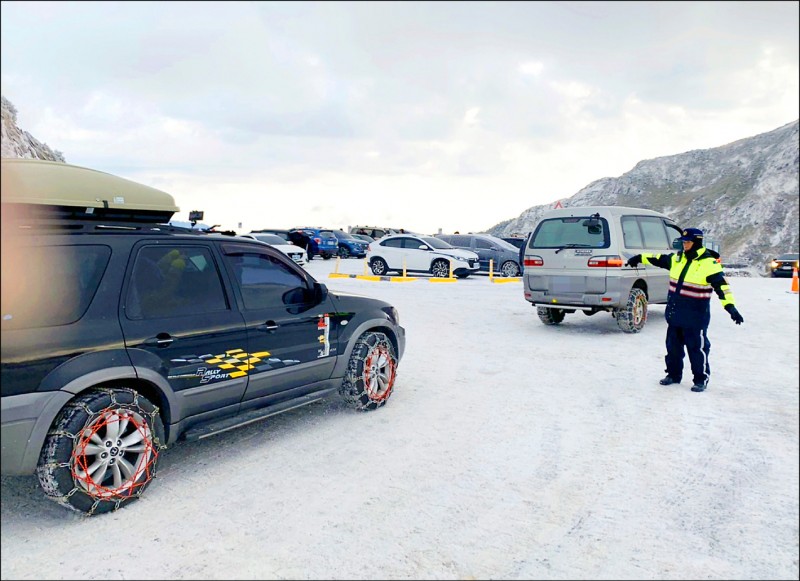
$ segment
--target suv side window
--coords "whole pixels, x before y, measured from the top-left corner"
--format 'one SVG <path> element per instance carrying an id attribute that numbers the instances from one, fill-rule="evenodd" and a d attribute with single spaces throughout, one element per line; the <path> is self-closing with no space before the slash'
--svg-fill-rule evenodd
<path id="1" fill-rule="evenodd" d="M 305 279 L 296 273 L 278 258 L 267 254 L 242 252 L 244 253 L 227 254 L 224 259 L 230 264 L 236 280 L 241 290 L 245 308 L 249 310 L 255 310 L 290 304 L 297 304 L 305 301 L 307 285 Z"/>
<path id="2" fill-rule="evenodd" d="M 166 244 L 155 246 L 143 246 L 137 254 L 131 277 L 130 291 L 127 296 L 126 307 L 127 317 L 133 319 L 148 319 L 201 314 L 211 311 L 221 311 L 229 309 L 218 270 L 208 248 L 203 246 L 172 246 Z"/>
<path id="3" fill-rule="evenodd" d="M 381 246 L 392 248 L 403 248 L 403 238 L 390 238 L 381 242 Z"/>
<path id="4" fill-rule="evenodd" d="M 639 224 L 635 217 L 631 216 L 623 216 L 621 219 L 621 223 L 623 235 L 623 244 L 625 248 L 634 249 L 640 249 L 644 248 L 642 234 L 639 227 Z"/>
<path id="5" fill-rule="evenodd" d="M 641 216 L 637 218 L 643 234 L 643 242 L 645 248 L 663 249 L 671 249 L 671 242 L 668 238 L 662 219 L 657 217 L 649 217 Z"/>
<path id="6" fill-rule="evenodd" d="M 475 240 L 476 244 L 476 248 L 483 249 L 494 249 L 495 247 L 492 243 L 484 239 L 478 238 Z"/>
<path id="7" fill-rule="evenodd" d="M 2 276 L 2 329 L 6 330 L 56 326 L 74 323 L 82 317 L 94 297 L 111 256 L 110 247 L 103 245 L 89 245 L 30 247 L 14 247 L 4 242 L 3 262 L 15 276 Z M 57 286 L 57 300 L 53 300 L 53 285 Z"/>

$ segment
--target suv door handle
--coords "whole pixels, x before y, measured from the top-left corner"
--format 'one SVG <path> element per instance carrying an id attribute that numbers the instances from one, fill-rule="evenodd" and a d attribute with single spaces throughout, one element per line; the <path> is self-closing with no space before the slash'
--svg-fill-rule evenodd
<path id="1" fill-rule="evenodd" d="M 155 337 L 147 338 L 143 343 L 148 346 L 155 346 L 161 348 L 169 346 L 174 340 L 169 334 L 165 333 L 160 333 Z"/>
<path id="2" fill-rule="evenodd" d="M 273 320 L 269 320 L 265 323 L 257 326 L 257 330 L 262 331 L 271 332 L 276 330 L 280 326 Z"/>

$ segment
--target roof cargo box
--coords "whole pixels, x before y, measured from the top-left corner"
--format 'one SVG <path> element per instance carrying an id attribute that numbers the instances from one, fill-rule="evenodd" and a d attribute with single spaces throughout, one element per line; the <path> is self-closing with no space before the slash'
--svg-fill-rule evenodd
<path id="1" fill-rule="evenodd" d="M 179 210 L 172 195 L 154 188 L 103 172 L 64 163 L 30 159 L 12 158 L 2 158 L 1 198 L 3 210 L 23 215 L 51 218 L 117 220 L 122 221 L 166 223 Z"/>

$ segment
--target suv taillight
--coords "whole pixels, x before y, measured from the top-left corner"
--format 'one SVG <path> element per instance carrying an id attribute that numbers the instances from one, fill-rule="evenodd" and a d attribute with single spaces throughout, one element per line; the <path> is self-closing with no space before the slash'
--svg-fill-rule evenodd
<path id="1" fill-rule="evenodd" d="M 623 261 L 621 257 L 617 255 L 612 256 L 604 256 L 592 257 L 587 263 L 589 267 L 623 267 Z"/>
<path id="2" fill-rule="evenodd" d="M 315 243 L 319 245 L 321 242 L 321 238 L 315 237 L 314 239 Z"/>
<path id="3" fill-rule="evenodd" d="M 543 266 L 543 259 L 539 256 L 533 256 L 528 258 L 524 258 L 523 262 L 525 267 L 538 267 Z"/>

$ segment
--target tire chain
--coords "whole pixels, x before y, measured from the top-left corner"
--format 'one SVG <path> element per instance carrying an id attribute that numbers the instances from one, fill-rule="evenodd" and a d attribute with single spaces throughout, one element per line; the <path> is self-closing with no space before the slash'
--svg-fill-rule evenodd
<path id="1" fill-rule="evenodd" d="M 111 405 L 97 412 L 93 412 L 84 402 L 73 404 L 73 408 L 81 407 L 88 416 L 87 425 L 92 423 L 97 416 L 101 416 L 105 411 L 114 406 L 136 406 L 146 416 L 150 418 L 151 426 L 155 426 L 155 419 L 158 415 L 160 409 L 153 403 L 153 411 L 149 413 L 144 413 L 138 401 L 139 395 L 137 391 L 127 388 L 122 389 L 133 395 L 133 403 L 121 403 L 116 400 L 116 391 L 108 388 L 99 388 L 93 391 L 107 393 L 111 400 Z M 113 511 L 118 510 L 123 501 L 135 496 L 139 499 L 144 491 L 144 484 L 157 477 L 155 465 L 145 482 L 137 486 L 135 491 L 130 496 L 113 500 L 115 505 Z M 52 499 L 60 504 L 77 512 L 84 513 L 68 502 L 69 498 L 77 492 L 86 492 L 76 484 L 72 489 L 62 496 L 51 496 Z M 53 430 L 48 432 L 48 436 L 67 437 L 73 441 L 74 448 L 80 435 L 61 430 Z M 47 470 L 50 475 L 56 468 L 68 468 L 72 471 L 71 461 L 59 463 L 51 462 L 42 465 L 41 468 Z M 161 441 L 153 428 L 151 431 L 156 458 L 159 451 L 168 448 Z M 89 511 L 84 514 L 92 517 L 101 502 L 109 502 L 109 499 L 96 499 Z"/>

